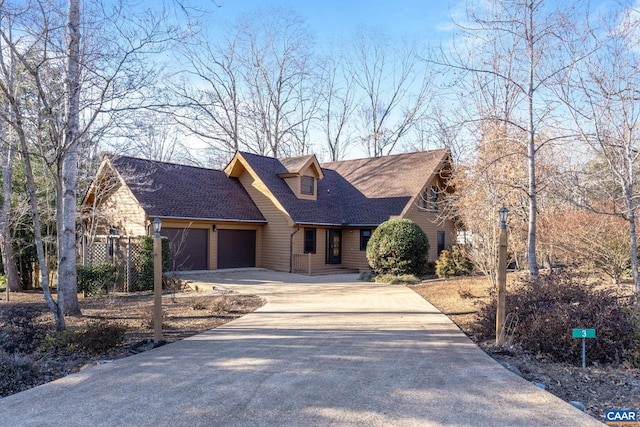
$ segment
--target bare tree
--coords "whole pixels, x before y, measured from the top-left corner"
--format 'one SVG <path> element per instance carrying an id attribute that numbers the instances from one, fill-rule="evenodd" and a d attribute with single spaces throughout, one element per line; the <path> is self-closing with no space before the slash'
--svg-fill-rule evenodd
<path id="1" fill-rule="evenodd" d="M 56 176 L 62 178 L 57 181 L 60 185 L 57 192 L 58 220 L 58 305 L 62 314 L 81 314 L 77 294 L 76 250 L 77 185 L 78 169 L 78 147 L 80 143 L 80 65 L 81 60 L 80 49 L 80 0 L 69 0 L 67 13 L 64 97 L 65 110 L 62 149 L 59 156 Z"/>
<path id="2" fill-rule="evenodd" d="M 470 154 L 474 151 L 469 148 L 469 139 L 463 137 L 463 128 L 460 124 L 461 120 L 455 120 L 456 112 L 448 111 L 441 105 L 434 105 L 425 116 L 415 125 L 413 133 L 414 137 L 406 142 L 403 146 L 407 151 L 418 151 L 431 150 L 437 148 L 447 148 L 451 151 L 454 162 L 460 162 L 464 160 L 465 154 Z"/>
<path id="3" fill-rule="evenodd" d="M 571 262 L 589 268 L 596 268 L 611 278 L 614 284 L 619 284 L 623 275 L 630 268 L 629 247 L 629 231 L 624 219 L 616 216 L 598 214 L 589 210 L 572 208 L 556 213 L 551 221 L 555 227 L 554 233 L 556 250 Z"/>
<path id="4" fill-rule="evenodd" d="M 580 65 L 562 78 L 559 92 L 574 122 L 581 140 L 598 162 L 598 168 L 584 168 L 574 175 L 572 201 L 594 212 L 622 217 L 627 223 L 629 231 L 629 255 L 636 292 L 640 295 L 640 279 L 638 271 L 637 233 L 638 205 L 640 198 L 638 168 L 640 164 L 640 145 L 638 135 L 640 127 L 640 61 L 638 35 L 640 28 L 639 12 L 632 8 L 619 10 L 612 16 L 606 16 L 601 27 L 587 29 L 588 37 L 572 45 L 574 56 L 588 56 Z"/>
<path id="5" fill-rule="evenodd" d="M 351 124 L 356 106 L 355 84 L 353 76 L 346 72 L 344 65 L 344 60 L 334 55 L 330 55 L 322 61 L 320 81 L 321 87 L 321 101 L 319 111 L 319 126 L 325 138 L 325 147 L 329 154 L 330 161 L 338 161 L 342 159 L 353 138 L 353 130 Z"/>
<path id="6" fill-rule="evenodd" d="M 354 51 L 349 62 L 349 73 L 362 93 L 363 100 L 359 107 L 359 112 L 361 139 L 370 156 L 378 157 L 392 152 L 399 140 L 409 133 L 420 120 L 429 105 L 432 77 L 424 62 L 419 60 L 416 54 L 416 45 L 405 43 L 400 48 L 392 46 L 390 38 L 379 30 L 361 30 L 355 36 L 353 44 Z"/>
<path id="7" fill-rule="evenodd" d="M 292 125 L 290 135 L 290 143 L 287 152 L 283 153 L 288 156 L 306 155 L 312 151 L 312 134 L 313 126 L 317 120 L 320 106 L 320 93 L 315 86 L 320 83 L 315 72 L 309 70 L 309 74 L 298 80 L 294 90 L 294 95 L 297 99 L 297 106 L 295 111 L 286 119 Z"/>
<path id="8" fill-rule="evenodd" d="M 13 247 L 11 227 L 12 207 L 13 167 L 16 149 L 13 134 L 13 130 L 4 124 L 0 124 L 1 144 L 0 148 L 2 160 L 2 176 L 3 198 L 2 209 L 0 213 L 0 248 L 6 280 L 6 298 L 8 302 L 10 291 L 14 292 L 20 290 L 20 284 Z M 2 40 L 0 40 L 0 68 L 6 82 L 7 91 L 12 90 L 15 98 L 16 80 L 15 61 L 10 60 L 8 65 L 5 60 Z M 2 96 L 4 109 L 3 115 L 12 119 L 12 113 L 9 107 L 9 103 Z M 11 52 L 7 52 L 9 59 L 12 55 Z M 0 20 L 6 18 L 0 15 Z"/>
<path id="9" fill-rule="evenodd" d="M 146 102 L 144 90 L 156 77 L 154 71 L 142 60 L 147 53 L 159 51 L 178 31 L 162 25 L 165 17 L 163 10 L 158 17 L 149 11 L 137 15 L 124 9 L 124 3 L 110 4 L 88 3 L 83 8 L 90 13 L 83 19 L 80 15 L 79 0 L 70 1 L 66 12 L 51 6 L 49 2 L 33 0 L 26 4 L 10 5 L 5 2 L 1 9 L 4 14 L 18 20 L 12 24 L 21 28 L 17 38 L 5 27 L 0 27 L 0 36 L 8 53 L 24 71 L 19 85 L 32 89 L 15 94 L 5 78 L 0 85 L 0 89 L 10 105 L 12 116 L 3 117 L 15 131 L 20 144 L 22 159 L 25 165 L 40 267 L 45 297 L 54 314 L 57 330 L 65 327 L 64 314 L 79 312 L 75 280 L 77 185 L 78 149 L 113 124 L 112 120 Z M 42 237 L 31 156 L 38 156 L 49 167 L 56 186 L 56 206 L 58 230 L 58 303 L 54 302 L 48 292 L 48 275 Z M 80 34 L 83 30 L 88 36 L 81 41 Z"/>
<path id="10" fill-rule="evenodd" d="M 185 136 L 180 134 L 172 119 L 171 115 L 157 111 L 141 110 L 131 112 L 128 125 L 121 128 L 123 134 L 118 139 L 123 142 L 119 144 L 112 144 L 112 151 L 121 155 L 126 155 L 164 162 L 171 162 L 185 164 L 198 164 L 197 160 L 193 156 L 185 141 Z"/>
<path id="11" fill-rule="evenodd" d="M 311 52 L 313 37 L 304 20 L 291 11 L 281 8 L 269 8 L 246 15 L 239 19 L 234 26 L 226 28 L 226 35 L 222 43 L 211 43 L 209 34 L 202 32 L 200 41 L 183 47 L 182 54 L 190 68 L 184 71 L 182 81 L 172 89 L 177 96 L 177 119 L 190 132 L 220 151 L 228 153 L 240 149 L 274 156 L 300 154 L 308 149 L 310 120 L 315 116 L 318 94 L 312 81 L 314 64 Z"/>
<path id="12" fill-rule="evenodd" d="M 309 79 L 313 67 L 311 50 L 313 38 L 304 20 L 294 13 L 285 9 L 271 9 L 259 11 L 238 22 L 237 29 L 241 48 L 240 53 L 243 65 L 242 74 L 249 99 L 247 113 L 249 128 L 258 152 L 276 157 L 284 153 L 294 154 L 289 146 L 293 133 L 301 127 L 305 119 L 297 113 L 304 99 L 299 96 L 301 85 L 310 85 Z"/>
<path id="13" fill-rule="evenodd" d="M 5 135 L 0 146 L 2 161 L 2 176 L 3 196 L 2 210 L 0 213 L 0 250 L 2 253 L 2 262 L 6 279 L 7 302 L 9 299 L 9 293 L 20 290 L 20 284 L 13 247 L 11 227 L 12 201 L 13 170 L 13 166 L 15 155 L 15 150 L 14 143 L 11 138 L 6 137 L 6 127 L 2 126 L 2 130 Z"/>
<path id="14" fill-rule="evenodd" d="M 490 121 L 479 127 L 480 140 L 474 152 L 475 156 L 464 164 L 458 164 L 452 183 L 456 190 L 445 197 L 445 210 L 450 217 L 455 217 L 463 227 L 469 248 L 469 254 L 476 268 L 490 279 L 492 284 L 496 284 L 498 267 L 498 209 L 504 205 L 509 205 L 511 212 L 511 217 L 509 222 L 511 255 L 514 259 L 522 246 L 522 225 L 526 224 L 526 203 L 521 200 L 522 192 L 513 190 L 521 186 L 524 170 L 521 166 L 521 157 L 525 148 L 520 146 L 520 151 L 514 154 L 511 141 L 505 125 L 497 126 L 495 122 Z"/>
<path id="15" fill-rule="evenodd" d="M 528 199 L 528 209 L 527 256 L 530 275 L 535 279 L 539 270 L 536 255 L 537 217 L 539 192 L 537 174 L 537 159 L 540 152 L 547 145 L 563 136 L 546 130 L 556 127 L 554 114 L 558 105 L 557 99 L 552 96 L 551 86 L 557 76 L 580 60 L 568 54 L 564 43 L 569 37 L 571 19 L 566 12 L 580 9 L 573 6 L 563 9 L 552 7 L 543 0 L 492 0 L 480 3 L 468 2 L 467 21 L 457 23 L 458 36 L 454 45 L 447 49 L 443 64 L 460 75 L 456 87 L 466 94 L 468 90 L 479 90 L 482 96 L 490 96 L 497 87 L 502 93 L 499 98 L 510 103 L 496 111 L 489 109 L 479 110 L 475 116 L 480 120 L 493 120 L 500 121 L 510 128 L 509 134 L 518 135 L 513 143 L 522 144 L 526 147 L 525 161 L 528 176 L 525 188 Z"/>
<path id="16" fill-rule="evenodd" d="M 237 150 L 244 149 L 248 146 L 246 126 L 244 120 L 246 106 L 242 83 L 241 62 L 238 51 L 238 37 L 237 33 L 225 34 L 224 43 L 212 43 L 208 34 L 203 31 L 200 43 L 184 44 L 181 56 L 190 67 L 182 71 L 182 75 L 171 87 L 177 98 L 177 107 L 173 112 L 175 120 L 192 134 L 229 157 Z"/>

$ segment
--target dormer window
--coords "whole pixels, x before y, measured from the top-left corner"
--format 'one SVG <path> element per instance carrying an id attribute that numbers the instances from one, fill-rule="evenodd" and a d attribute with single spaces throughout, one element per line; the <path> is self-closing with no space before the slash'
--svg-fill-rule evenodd
<path id="1" fill-rule="evenodd" d="M 285 171 L 278 173 L 278 176 L 283 179 L 297 198 L 304 200 L 317 200 L 318 185 L 318 181 L 324 178 L 324 174 L 314 154 L 280 160 L 281 164 Z"/>
<path id="2" fill-rule="evenodd" d="M 303 176 L 302 175 L 300 183 L 301 182 L 300 190 L 301 194 L 306 195 L 314 195 L 314 191 L 315 183 L 314 177 L 308 176 Z"/>

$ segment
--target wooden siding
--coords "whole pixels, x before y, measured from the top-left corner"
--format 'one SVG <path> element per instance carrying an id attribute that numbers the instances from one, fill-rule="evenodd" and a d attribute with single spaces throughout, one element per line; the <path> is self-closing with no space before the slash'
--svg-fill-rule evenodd
<path id="1" fill-rule="evenodd" d="M 321 269 L 326 267 L 326 241 L 327 229 L 325 228 L 310 226 L 301 226 L 299 231 L 294 235 L 293 242 L 293 252 L 297 254 L 302 254 L 304 251 L 304 229 L 309 228 L 316 229 L 316 252 L 310 255 L 311 257 L 311 269 Z"/>
<path id="2" fill-rule="evenodd" d="M 417 223 L 426 234 L 428 238 L 430 248 L 428 258 L 431 262 L 437 260 L 437 237 L 438 231 L 445 231 L 445 248 L 448 248 L 456 242 L 455 224 L 450 220 L 444 220 L 439 217 L 440 212 L 418 207 L 419 194 L 413 201 L 411 205 L 404 215 L 404 218 L 410 219 Z M 424 188 L 429 188 L 439 183 L 435 179 Z"/>
<path id="3" fill-rule="evenodd" d="M 366 251 L 360 251 L 360 229 L 340 229 L 342 237 L 342 263 L 338 266 L 363 270 L 368 270 L 369 266 L 366 257 Z M 316 253 L 311 255 L 311 268 L 316 270 L 332 266 L 326 263 L 327 240 L 327 234 L 328 228 L 323 227 L 301 226 L 300 231 L 295 234 L 293 242 L 294 253 L 298 254 L 302 254 L 304 250 L 304 228 L 316 228 Z"/>
<path id="4" fill-rule="evenodd" d="M 289 271 L 290 267 L 290 235 L 298 229 L 293 225 L 291 220 L 287 213 L 277 204 L 270 198 L 264 185 L 261 181 L 257 180 L 249 173 L 246 170 L 240 174 L 239 179 L 242 184 L 264 217 L 267 221 L 262 230 L 262 238 L 259 239 L 258 250 L 261 254 L 258 258 L 257 267 L 266 268 L 279 271 Z"/>
<path id="5" fill-rule="evenodd" d="M 120 184 L 113 192 L 98 208 L 99 212 L 97 216 L 98 220 L 97 234 L 109 234 L 109 226 L 116 226 L 119 230 L 119 234 L 133 236 L 146 235 L 146 214 L 128 187 Z"/>
<path id="6" fill-rule="evenodd" d="M 342 234 L 343 242 L 343 250 L 342 259 L 344 267 L 356 268 L 362 271 L 370 269 L 366 256 L 366 251 L 360 249 L 360 229 L 345 229 Z"/>

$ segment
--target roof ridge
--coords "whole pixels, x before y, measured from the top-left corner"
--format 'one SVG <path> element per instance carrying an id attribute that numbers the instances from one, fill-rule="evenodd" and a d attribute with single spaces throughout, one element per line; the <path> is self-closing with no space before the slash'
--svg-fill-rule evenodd
<path id="1" fill-rule="evenodd" d="M 109 154 L 106 155 L 110 160 L 125 159 L 141 162 L 145 162 L 158 165 L 176 166 L 180 167 L 196 169 L 211 171 L 222 171 L 221 169 L 209 168 L 200 166 L 190 165 L 179 163 L 155 160 L 125 155 Z"/>
<path id="2" fill-rule="evenodd" d="M 332 164 L 368 160 L 387 159 L 392 157 L 396 157 L 409 155 L 422 154 L 435 153 L 441 151 L 449 151 L 449 148 L 437 148 L 439 149 L 427 150 L 423 150 L 400 153 L 386 155 L 375 157 L 365 157 L 353 159 L 348 159 L 319 163 L 322 167 L 325 165 Z"/>
<path id="3" fill-rule="evenodd" d="M 287 157 L 280 157 L 276 159 L 280 160 L 285 160 L 298 159 L 316 156 L 314 152 L 313 154 L 308 154 L 295 156 Z"/>

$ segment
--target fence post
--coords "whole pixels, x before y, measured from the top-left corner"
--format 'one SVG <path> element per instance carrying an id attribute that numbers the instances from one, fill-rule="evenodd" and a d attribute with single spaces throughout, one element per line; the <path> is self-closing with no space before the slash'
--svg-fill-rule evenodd
<path id="1" fill-rule="evenodd" d="M 127 239 L 126 254 L 126 263 L 125 292 L 129 292 L 130 291 L 131 281 L 131 238 L 130 235 Z"/>
<path id="2" fill-rule="evenodd" d="M 85 233 L 83 231 L 82 238 L 82 264 L 85 268 L 87 265 L 87 237 Z"/>
<path id="3" fill-rule="evenodd" d="M 311 255 L 310 253 L 308 254 L 307 255 L 308 271 L 308 275 L 311 276 Z"/>

